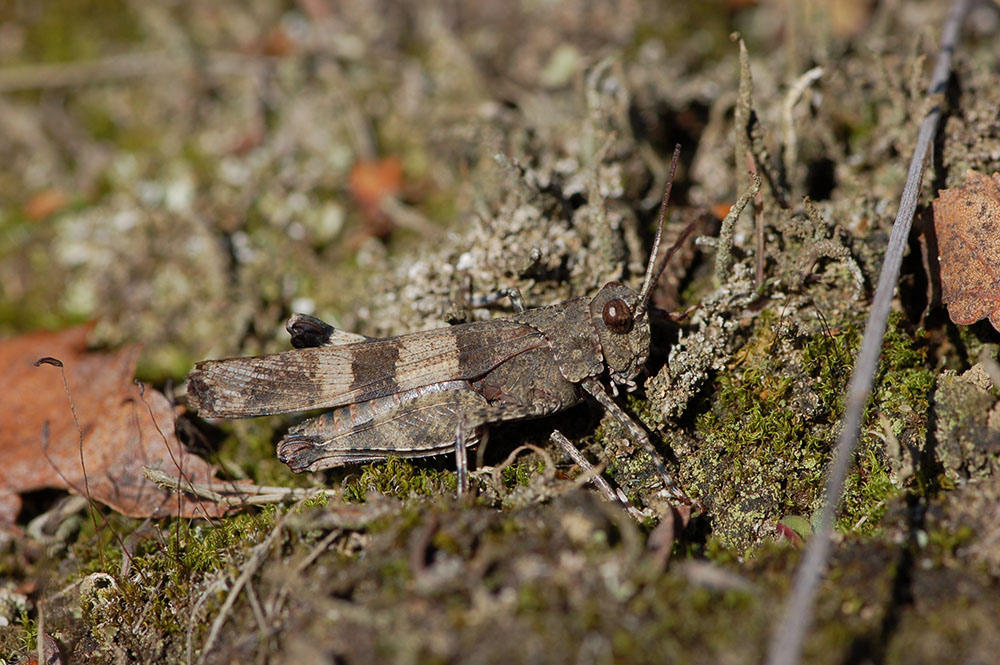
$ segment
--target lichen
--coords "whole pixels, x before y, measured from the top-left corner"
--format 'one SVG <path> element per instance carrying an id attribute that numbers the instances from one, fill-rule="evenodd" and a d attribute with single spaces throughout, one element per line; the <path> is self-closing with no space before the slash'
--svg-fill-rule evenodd
<path id="1" fill-rule="evenodd" d="M 977 365 L 960 376 L 947 369 L 937 379 L 933 394 L 932 401 L 936 425 L 934 436 L 936 442 L 935 453 L 950 481 L 956 484 L 965 482 L 971 479 L 996 476 L 1000 468 L 1000 406 L 998 402 L 996 389 L 992 387 L 981 367 Z"/>

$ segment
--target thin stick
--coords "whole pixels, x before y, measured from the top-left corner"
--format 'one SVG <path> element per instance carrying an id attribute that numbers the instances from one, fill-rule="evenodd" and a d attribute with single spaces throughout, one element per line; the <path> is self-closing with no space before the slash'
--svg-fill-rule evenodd
<path id="1" fill-rule="evenodd" d="M 782 107 L 783 142 L 782 151 L 781 168 L 783 173 L 787 174 L 791 167 L 798 159 L 798 142 L 793 110 L 810 86 L 821 78 L 823 74 L 823 67 L 813 67 L 796 80 L 786 94 Z"/>
<path id="2" fill-rule="evenodd" d="M 739 73 L 738 96 L 734 111 L 733 121 L 734 125 L 734 161 L 737 191 L 744 190 L 750 183 L 750 179 L 744 176 L 740 166 L 748 155 L 752 155 L 750 132 L 753 104 L 753 84 L 748 51 L 742 38 L 735 35 L 738 41 L 739 63 Z"/>
<path id="3" fill-rule="evenodd" d="M 322 495 L 332 498 L 337 497 L 337 491 L 311 488 L 302 488 L 248 485 L 238 485 L 222 482 L 194 483 L 185 478 L 172 476 L 156 468 L 144 466 L 142 470 L 143 476 L 163 489 L 191 494 L 224 506 L 243 505 L 262 505 L 304 499 Z"/>
<path id="4" fill-rule="evenodd" d="M 145 406 L 153 424 L 161 439 L 165 449 L 166 449 L 171 460 L 180 477 L 188 480 L 180 462 L 176 458 L 168 440 L 159 425 L 153 412 L 151 404 L 146 400 L 144 392 L 146 387 L 140 379 L 134 379 L 134 383 L 138 388 L 139 392 L 139 396 Z M 181 493 L 177 491 L 177 511 L 179 516 L 182 512 L 183 504 L 183 497 Z M 180 538 L 180 529 L 175 529 L 175 546 L 178 553 L 181 549 Z M 198 506 L 205 518 L 211 520 L 203 503 L 199 501 Z M 137 430 L 139 430 L 138 419 L 136 416 Z"/>
<path id="5" fill-rule="evenodd" d="M 258 596 L 251 581 L 247 581 L 246 588 L 247 598 L 256 621 L 258 630 L 258 639 L 263 646 L 270 635 Z"/>
<path id="6" fill-rule="evenodd" d="M 295 568 L 295 576 L 300 575 L 320 557 L 329 547 L 343 532 L 339 529 L 334 529 L 327 534 Z"/>
<path id="7" fill-rule="evenodd" d="M 70 409 L 78 434 L 78 448 L 84 482 L 85 496 L 89 504 L 91 517 L 96 533 L 99 558 L 102 572 L 106 572 L 103 548 L 100 543 L 101 529 L 97 520 L 97 506 L 91 495 L 88 476 L 85 462 L 84 447 L 84 434 L 78 416 L 72 394 L 69 388 L 64 365 L 62 361 L 56 358 L 44 357 L 35 362 L 33 366 L 50 365 L 59 368 L 65 393 L 69 402 Z M 61 477 L 66 480 L 48 457 L 46 450 L 48 443 L 48 420 L 43 425 L 43 450 L 49 462 Z"/>
<path id="8" fill-rule="evenodd" d="M 135 79 L 170 78 L 174 79 L 196 71 L 190 62 L 169 52 L 134 52 L 91 61 L 18 65 L 0 68 L 0 93 L 28 90 L 41 90 L 78 87 L 99 84 L 123 82 Z M 273 58 L 252 56 L 228 52 L 215 52 L 207 54 L 199 66 L 213 75 L 238 76 L 256 76 L 262 67 L 267 66 Z"/>
<path id="9" fill-rule="evenodd" d="M 891 303 L 916 206 L 924 168 L 941 114 L 941 101 L 930 109 L 920 125 L 916 148 L 910 163 L 907 179 L 891 234 L 885 259 L 863 337 L 861 348 L 848 389 L 843 427 L 836 446 L 834 462 L 827 479 L 822 509 L 816 532 L 810 539 L 804 557 L 797 570 L 789 600 L 769 646 L 766 663 L 770 665 L 794 665 L 800 662 L 803 642 L 812 620 L 814 598 L 820 577 L 827 567 L 831 548 L 832 529 L 847 473 L 857 444 L 863 411 L 872 388 Z M 951 68 L 951 58 L 956 48 L 962 23 L 969 7 L 969 0 L 956 0 L 943 28 L 941 48 L 933 73 L 928 95 L 943 96 Z"/>
<path id="10" fill-rule="evenodd" d="M 760 289 L 764 281 L 765 255 L 765 239 L 763 215 L 763 196 L 758 186 L 753 200 L 754 204 L 753 208 L 755 235 L 755 279 L 754 284 L 755 290 Z M 747 153 L 747 166 L 756 182 L 760 181 L 756 163 L 752 155 Z"/>
<path id="11" fill-rule="evenodd" d="M 47 662 L 45 658 L 45 621 L 44 602 L 40 599 L 38 603 L 37 611 L 38 617 L 37 621 L 36 644 L 36 655 L 37 661 L 40 665 Z"/>

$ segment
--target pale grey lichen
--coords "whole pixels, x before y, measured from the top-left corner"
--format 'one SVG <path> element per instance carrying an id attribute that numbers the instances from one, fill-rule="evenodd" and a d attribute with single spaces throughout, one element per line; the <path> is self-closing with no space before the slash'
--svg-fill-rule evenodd
<path id="1" fill-rule="evenodd" d="M 933 408 L 937 425 L 935 432 L 936 445 L 935 452 L 949 477 L 956 483 L 963 483 L 974 478 L 995 476 L 1000 469 L 1000 402 L 984 371 L 977 365 L 961 375 L 957 375 L 948 369 L 938 377 L 932 399 Z"/>
<path id="2" fill-rule="evenodd" d="M 743 311 L 755 298 L 751 267 L 744 262 L 734 266 L 731 279 L 703 299 L 690 327 L 683 329 L 677 342 L 671 349 L 667 365 L 646 384 L 646 392 L 662 422 L 666 422 L 681 416 L 691 399 L 700 391 L 712 371 L 723 371 L 732 355 L 738 335 L 741 331 L 745 332 L 752 321 L 753 313 Z"/>

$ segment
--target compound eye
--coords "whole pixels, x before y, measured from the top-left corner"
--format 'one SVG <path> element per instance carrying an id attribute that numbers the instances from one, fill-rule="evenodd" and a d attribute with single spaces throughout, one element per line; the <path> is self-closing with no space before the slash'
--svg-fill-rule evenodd
<path id="1" fill-rule="evenodd" d="M 632 311 L 626 302 L 619 298 L 615 298 L 608 301 L 603 308 L 602 316 L 604 323 L 613 333 L 620 334 L 628 333 L 632 329 L 634 321 Z"/>

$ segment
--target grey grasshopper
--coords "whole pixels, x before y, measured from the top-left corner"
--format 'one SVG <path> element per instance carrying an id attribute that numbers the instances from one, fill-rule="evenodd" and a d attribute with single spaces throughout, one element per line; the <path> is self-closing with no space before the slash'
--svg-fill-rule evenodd
<path id="1" fill-rule="evenodd" d="M 394 457 L 422 457 L 455 451 L 460 493 L 467 487 L 467 447 L 481 442 L 490 423 L 542 417 L 569 408 L 589 395 L 609 411 L 651 455 L 668 492 L 677 499 L 685 499 L 643 428 L 618 406 L 602 383 L 605 378 L 615 396 L 620 386 L 632 391 L 650 352 L 650 294 L 663 268 L 655 269 L 664 218 L 678 155 L 676 151 L 662 202 L 651 256 L 640 292 L 616 282 L 607 283 L 593 298 L 582 297 L 545 307 L 525 309 L 519 292 L 511 289 L 496 295 L 508 295 L 517 313 L 509 317 L 387 338 L 368 338 L 340 331 L 312 316 L 293 315 L 287 325 L 295 349 L 276 354 L 200 362 L 188 378 L 188 402 L 204 417 L 240 418 L 327 408 L 333 409 L 290 429 L 277 447 L 278 458 L 297 473 Z M 663 266 L 690 231 L 690 227 L 667 253 Z"/>

